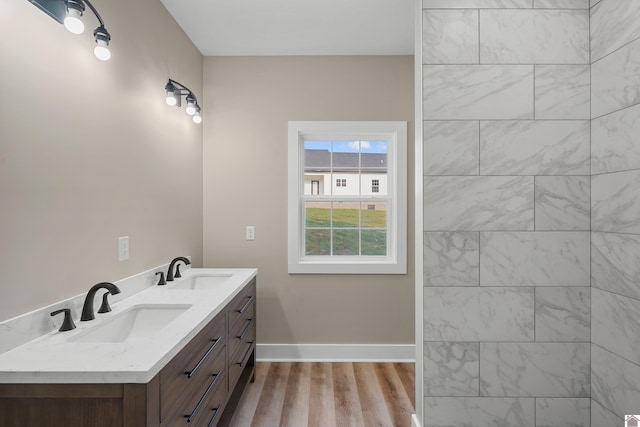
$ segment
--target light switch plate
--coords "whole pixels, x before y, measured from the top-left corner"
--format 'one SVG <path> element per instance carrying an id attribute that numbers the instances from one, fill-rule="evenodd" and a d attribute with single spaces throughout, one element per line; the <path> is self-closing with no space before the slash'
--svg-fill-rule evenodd
<path id="1" fill-rule="evenodd" d="M 255 226 L 247 226 L 246 229 L 246 240 L 251 241 L 255 240 Z"/>
<path id="2" fill-rule="evenodd" d="M 124 261 L 129 259 L 129 239 L 128 235 L 123 237 L 119 237 L 118 242 L 118 260 L 120 261 Z"/>

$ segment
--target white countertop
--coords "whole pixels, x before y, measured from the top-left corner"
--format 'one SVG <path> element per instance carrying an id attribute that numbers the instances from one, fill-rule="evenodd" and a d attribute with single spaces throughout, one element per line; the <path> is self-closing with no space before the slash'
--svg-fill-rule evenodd
<path id="1" fill-rule="evenodd" d="M 71 331 L 49 333 L 0 355 L 0 383 L 147 383 L 199 332 L 222 310 L 257 273 L 257 269 L 189 269 L 183 273 L 183 281 L 196 274 L 233 275 L 229 280 L 205 290 L 171 290 L 171 284 L 149 288 L 111 305 L 111 313 L 97 314 L 95 320 L 84 322 L 74 319 L 77 328 Z M 145 337 L 133 339 L 120 343 L 74 342 L 73 338 L 96 326 L 105 322 L 127 309 L 142 304 L 192 305 L 191 307 L 162 329 Z M 97 312 L 101 291 L 96 297 L 94 305 Z"/>

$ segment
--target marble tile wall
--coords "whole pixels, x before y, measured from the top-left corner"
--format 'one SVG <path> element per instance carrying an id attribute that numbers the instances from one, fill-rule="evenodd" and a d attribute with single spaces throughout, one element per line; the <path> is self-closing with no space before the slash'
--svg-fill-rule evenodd
<path id="1" fill-rule="evenodd" d="M 513 427 L 589 427 L 591 416 L 591 281 L 590 244 L 591 216 L 591 105 L 589 32 L 590 0 L 423 0 L 422 71 L 423 82 L 424 268 L 423 342 L 424 392 L 424 426 L 437 427 L 469 425 Z M 614 209 L 603 199 L 602 213 Z M 601 264 L 620 265 L 618 258 Z"/>
<path id="2" fill-rule="evenodd" d="M 640 63 L 640 1 L 600 0 L 592 4 L 591 15 L 592 100 L 591 186 L 592 356 L 592 425 L 611 427 L 621 425 L 624 415 L 634 413 L 640 405 L 640 269 L 640 165 L 640 81 L 638 70 Z"/>
<path id="3" fill-rule="evenodd" d="M 590 345 L 586 343 L 504 343 L 480 342 L 480 389 L 482 396 L 509 396 L 590 397 Z"/>
<path id="4" fill-rule="evenodd" d="M 590 419 L 590 399 L 586 398 L 550 398 L 548 399 L 536 399 L 536 427 L 581 427 L 590 425 L 590 421 L 592 426 L 601 426 L 601 424 L 594 423 Z"/>
<path id="5" fill-rule="evenodd" d="M 584 64 L 589 62 L 589 10 L 579 10 L 505 9 L 500 10 L 480 10 L 480 62 L 484 64 Z"/>
<path id="6" fill-rule="evenodd" d="M 541 65 L 535 67 L 535 115 L 537 119 L 590 119 L 590 65 Z"/>
<path id="7" fill-rule="evenodd" d="M 637 142 L 637 137 L 640 133 L 640 103 L 636 105 L 596 118 L 591 123 L 592 130 L 591 137 L 591 168 L 593 174 L 601 174 L 611 172 L 640 169 L 640 146 Z"/>
<path id="8" fill-rule="evenodd" d="M 480 175 L 589 175 L 589 120 L 524 120 L 516 121 L 502 120 L 500 121 L 482 121 L 480 128 Z"/>
<path id="9" fill-rule="evenodd" d="M 425 412 L 424 427 L 480 426 L 521 427 L 536 427 L 535 420 L 535 398 L 502 398 L 470 397 L 425 397 Z"/>
<path id="10" fill-rule="evenodd" d="M 592 61 L 596 62 L 605 56 L 633 41 L 640 37 L 640 27 L 637 22 L 640 21 L 640 2 L 634 1 L 608 0 L 604 1 L 598 0 L 591 0 L 592 5 L 591 14 L 591 53 Z"/>
<path id="11" fill-rule="evenodd" d="M 483 232 L 480 236 L 480 268 L 481 286 L 530 286 L 535 287 L 558 286 L 584 286 L 589 284 L 589 232 L 568 232 L 564 231 L 550 232 L 545 231 L 535 232 L 501 232 Z"/>
<path id="12" fill-rule="evenodd" d="M 530 65 L 424 65 L 423 72 L 424 114 L 432 120 L 453 120 L 532 119 L 534 114 L 534 67 Z M 445 56 L 448 52 L 442 51 L 441 56 Z M 462 86 L 459 82 L 466 82 Z"/>

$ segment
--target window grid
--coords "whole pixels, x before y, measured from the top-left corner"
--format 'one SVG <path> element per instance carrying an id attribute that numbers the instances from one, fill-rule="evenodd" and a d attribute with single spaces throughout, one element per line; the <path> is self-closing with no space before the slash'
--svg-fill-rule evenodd
<path id="1" fill-rule="evenodd" d="M 371 256 L 386 257 L 390 250 L 388 240 L 390 219 L 388 215 L 388 209 L 385 209 L 384 227 L 363 227 L 362 211 L 366 202 L 372 202 L 372 195 L 367 196 L 363 195 L 362 144 L 361 140 L 352 141 L 332 140 L 329 142 L 329 171 L 336 188 L 347 188 L 347 179 L 335 177 L 335 174 L 340 172 L 344 173 L 348 170 L 336 169 L 334 153 L 338 152 L 337 145 L 346 142 L 357 143 L 357 164 L 356 168 L 357 184 L 357 196 L 350 195 L 351 200 L 336 200 L 336 194 L 329 197 L 330 206 L 328 214 L 329 218 L 329 227 L 308 226 L 306 218 L 306 209 L 303 231 L 304 238 L 302 248 L 305 256 L 351 256 L 366 257 Z M 340 210 L 335 208 L 335 204 L 340 202 L 351 203 L 357 205 L 357 225 L 350 227 L 343 224 L 339 227 L 334 225 L 335 214 Z M 367 248 L 369 253 L 363 255 L 363 232 L 384 232 L 384 250 L 375 255 L 375 248 Z M 312 234 L 308 232 L 323 230 L 329 231 L 328 253 L 322 250 L 315 252 L 309 246 L 315 246 L 318 251 L 317 245 L 309 243 L 308 239 Z M 348 253 L 336 253 L 336 234 L 345 236 L 350 232 L 357 232 L 357 251 L 352 247 L 344 250 Z M 311 198 L 306 198 L 302 201 L 304 206 L 310 201 L 320 200 L 311 192 Z M 371 193 L 379 193 L 379 180 L 374 180 L 377 188 L 372 188 Z M 308 141 L 300 140 L 301 148 L 303 151 Z M 348 173 L 353 173 L 353 166 L 342 165 L 346 169 L 350 169 Z M 385 206 L 391 206 L 390 200 L 383 199 Z M 386 165 L 380 169 L 387 173 Z M 370 210 L 370 206 L 376 206 L 367 204 L 366 210 Z M 384 141 L 387 147 L 390 142 Z M 316 233 L 314 239 L 319 238 Z M 350 242 L 353 246 L 354 241 Z M 387 155 L 388 151 L 383 153 Z"/>
<path id="2" fill-rule="evenodd" d="M 391 200 L 388 198 L 381 198 L 377 197 L 373 200 L 378 203 L 384 203 L 387 207 L 385 214 L 385 221 L 386 227 L 363 227 L 362 220 L 362 213 L 365 209 L 370 211 L 375 210 L 375 206 L 368 203 L 372 201 L 372 197 L 362 197 L 336 200 L 330 197 L 328 201 L 326 197 L 313 197 L 307 196 L 302 198 L 303 208 L 309 202 L 316 202 L 320 199 L 323 199 L 330 204 L 329 213 L 329 226 L 325 227 L 319 226 L 308 227 L 305 222 L 304 229 L 305 243 L 303 247 L 305 250 L 305 256 L 317 256 L 306 253 L 306 241 L 307 231 L 320 230 L 324 230 L 329 231 L 329 253 L 323 256 L 344 256 L 339 254 L 334 254 L 334 239 L 335 231 L 342 231 L 347 230 L 358 231 L 358 253 L 351 256 L 368 257 L 374 257 L 387 256 L 389 249 L 389 243 L 388 239 L 389 235 L 390 205 Z M 334 202 L 345 202 L 358 203 L 358 226 L 350 227 L 334 227 Z M 384 255 L 362 255 L 362 231 L 377 231 L 386 233 L 386 246 Z"/>
<path id="3" fill-rule="evenodd" d="M 406 149 L 407 145 L 406 122 L 294 122 L 289 123 L 288 246 L 288 273 L 317 274 L 406 274 L 406 197 Z M 319 194 L 311 191 L 310 179 L 316 179 L 319 175 L 322 190 Z M 374 193 L 372 180 L 379 178 L 378 191 Z M 342 179 L 346 179 L 345 187 L 342 186 Z"/>

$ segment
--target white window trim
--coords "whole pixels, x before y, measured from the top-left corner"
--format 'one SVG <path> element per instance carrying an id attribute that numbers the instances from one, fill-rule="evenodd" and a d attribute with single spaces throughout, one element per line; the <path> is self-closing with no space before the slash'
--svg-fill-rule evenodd
<path id="1" fill-rule="evenodd" d="M 290 121 L 288 129 L 288 273 L 293 274 L 406 274 L 407 268 L 407 121 L 354 122 Z M 389 141 L 390 147 L 387 160 L 389 193 L 393 195 L 389 209 L 390 232 L 389 251 L 387 257 L 346 257 L 304 256 L 302 230 L 304 211 L 301 200 L 304 190 L 304 175 L 301 171 L 304 164 L 304 150 L 301 145 L 304 139 L 343 139 L 351 134 L 355 140 L 369 135 L 372 140 L 382 136 Z"/>

